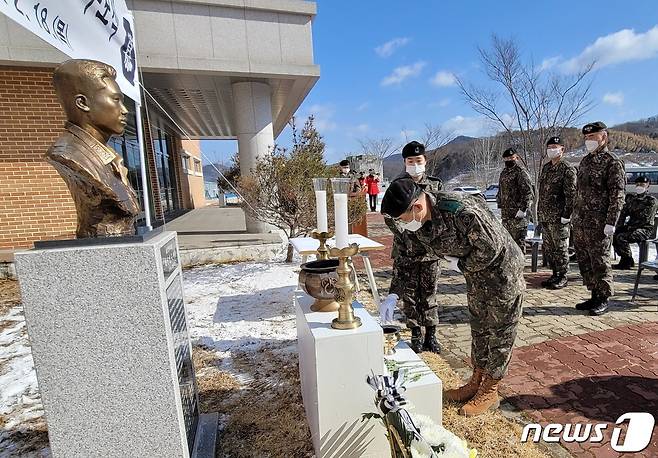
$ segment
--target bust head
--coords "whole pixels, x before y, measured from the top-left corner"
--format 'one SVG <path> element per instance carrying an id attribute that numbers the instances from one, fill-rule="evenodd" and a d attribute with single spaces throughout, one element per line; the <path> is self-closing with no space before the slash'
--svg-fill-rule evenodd
<path id="1" fill-rule="evenodd" d="M 86 130 L 96 138 L 104 143 L 113 135 L 121 135 L 124 130 L 128 111 L 123 102 L 123 95 L 116 81 L 116 72 L 113 67 L 98 61 L 79 59 L 73 59 L 64 62 L 55 69 L 53 77 L 53 85 L 63 108 L 69 121 Z"/>

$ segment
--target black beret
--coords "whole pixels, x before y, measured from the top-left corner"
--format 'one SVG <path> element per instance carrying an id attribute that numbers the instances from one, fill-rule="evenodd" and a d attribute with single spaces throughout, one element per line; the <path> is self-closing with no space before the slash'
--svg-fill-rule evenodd
<path id="1" fill-rule="evenodd" d="M 422 189 L 411 177 L 402 177 L 395 180 L 391 183 L 386 191 L 381 204 L 381 213 L 390 217 L 397 218 L 408 210 L 412 203 L 420 194 Z"/>
<path id="2" fill-rule="evenodd" d="M 582 128 L 582 131 L 583 135 L 599 132 L 607 129 L 607 127 L 603 122 L 599 121 L 596 122 L 587 124 Z"/>
<path id="3" fill-rule="evenodd" d="M 502 157 L 504 158 L 514 156 L 512 155 L 517 154 L 516 150 L 512 147 L 510 147 L 503 152 Z"/>
<path id="4" fill-rule="evenodd" d="M 424 145 L 416 141 L 412 141 L 405 145 L 402 150 L 402 156 L 405 160 L 407 157 L 420 156 L 425 154 L 425 149 Z"/>
<path id="5" fill-rule="evenodd" d="M 554 145 L 558 145 L 562 146 L 563 144 L 560 137 L 558 136 L 552 136 L 554 137 L 550 137 L 547 142 L 547 146 Z"/>
<path id="6" fill-rule="evenodd" d="M 635 179 L 635 183 L 649 183 L 650 181 L 647 176 L 643 175 L 640 176 L 639 176 Z"/>
<path id="7" fill-rule="evenodd" d="M 339 165 L 342 167 L 345 167 L 350 166 L 350 165 L 349 161 L 345 159 L 345 160 L 340 161 Z"/>

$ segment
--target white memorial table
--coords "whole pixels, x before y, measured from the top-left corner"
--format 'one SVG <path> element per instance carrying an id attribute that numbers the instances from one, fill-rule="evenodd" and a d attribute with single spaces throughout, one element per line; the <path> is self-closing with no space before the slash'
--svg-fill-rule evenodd
<path id="1" fill-rule="evenodd" d="M 336 312 L 313 312 L 309 309 L 314 299 L 298 290 L 294 297 L 297 320 L 298 344 L 301 387 L 306 414 L 316 455 L 320 458 L 357 457 L 381 458 L 390 456 L 389 444 L 382 421 L 374 418 L 363 421 L 363 414 L 378 412 L 374 403 L 375 392 L 366 382 L 367 375 L 387 373 L 384 361 L 382 328 L 370 314 L 357 302 L 353 303 L 355 315 L 361 319 L 363 326 L 349 330 L 338 330 L 331 328 L 331 322 L 336 316 Z M 413 405 L 412 412 L 428 416 L 441 425 L 442 382 L 403 341 L 396 346 L 396 353 L 390 357 L 405 367 L 415 367 L 412 371 L 420 376 L 405 384 L 407 397 Z"/>

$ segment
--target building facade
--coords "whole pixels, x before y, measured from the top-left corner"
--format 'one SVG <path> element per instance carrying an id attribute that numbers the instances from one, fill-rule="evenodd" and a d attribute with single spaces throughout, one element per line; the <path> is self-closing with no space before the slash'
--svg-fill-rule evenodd
<path id="1" fill-rule="evenodd" d="M 153 222 L 163 222 L 186 210 L 206 205 L 199 141 L 203 139 L 237 139 L 242 173 L 247 175 L 257 158 L 268 152 L 276 138 L 319 78 L 319 69 L 313 62 L 311 27 L 316 11 L 315 3 L 301 0 L 252 0 L 246 3 L 227 0 L 128 0 L 127 5 L 134 13 L 139 64 L 144 85 L 142 119 L 146 158 L 147 182 L 142 184 L 134 102 L 127 100 L 132 116 L 123 136 L 109 143 L 123 157 L 132 184 L 143 206 L 144 193 L 148 193 Z M 44 159 L 45 152 L 62 130 L 65 120 L 51 84 L 52 71 L 67 56 L 0 14 L 0 251 L 30 248 L 35 240 L 74 237 L 76 221 L 75 207 L 66 186 L 57 173 Z M 247 220 L 249 232 L 261 232 L 265 229 L 259 222 Z"/>

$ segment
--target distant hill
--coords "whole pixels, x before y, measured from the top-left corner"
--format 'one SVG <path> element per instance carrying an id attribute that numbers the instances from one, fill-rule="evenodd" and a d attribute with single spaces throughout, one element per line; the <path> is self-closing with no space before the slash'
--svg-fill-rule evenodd
<path id="1" fill-rule="evenodd" d="M 203 177 L 205 182 L 216 182 L 219 175 L 215 167 L 223 173 L 227 170 L 227 167 L 219 163 L 211 164 L 207 164 L 203 166 Z"/>
<path id="2" fill-rule="evenodd" d="M 646 136 L 654 139 L 658 139 L 658 115 L 641 120 L 629 122 L 614 126 L 614 130 L 618 130 Z"/>

